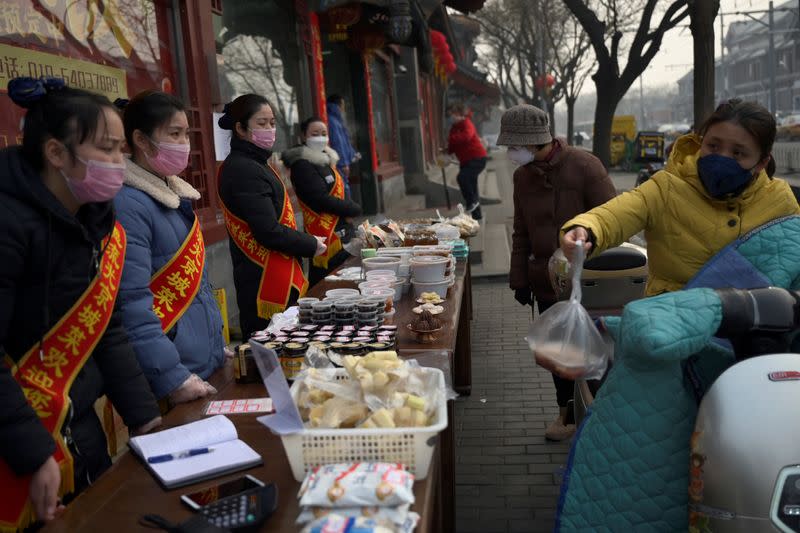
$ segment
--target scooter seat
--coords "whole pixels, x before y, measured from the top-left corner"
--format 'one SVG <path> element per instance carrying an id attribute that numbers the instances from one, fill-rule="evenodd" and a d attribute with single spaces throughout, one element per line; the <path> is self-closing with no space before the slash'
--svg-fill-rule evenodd
<path id="1" fill-rule="evenodd" d="M 597 256 L 588 260 L 584 264 L 584 271 L 621 271 L 645 267 L 647 263 L 647 257 L 641 252 L 634 248 L 621 246 L 606 250 Z"/>

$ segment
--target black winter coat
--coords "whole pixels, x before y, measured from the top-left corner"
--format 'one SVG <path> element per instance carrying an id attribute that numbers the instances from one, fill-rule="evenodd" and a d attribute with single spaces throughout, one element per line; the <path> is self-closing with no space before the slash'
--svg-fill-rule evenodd
<path id="1" fill-rule="evenodd" d="M 278 220 L 283 207 L 285 189 L 281 180 L 266 164 L 272 153 L 234 135 L 231 140 L 231 151 L 221 167 L 219 178 L 219 193 L 225 205 L 233 214 L 247 222 L 256 240 L 265 248 L 296 257 L 314 257 L 318 241 L 312 236 L 280 224 Z M 242 330 L 245 335 L 267 326 L 267 321 L 258 317 L 256 299 L 262 273 L 262 269 L 245 256 L 231 238 L 229 243 Z"/>
<path id="2" fill-rule="evenodd" d="M 347 199 L 340 199 L 330 196 L 330 192 L 334 185 L 334 178 L 332 169 L 338 161 L 338 156 L 332 148 L 328 147 L 322 152 L 317 152 L 301 145 L 285 151 L 282 156 L 285 165 L 291 169 L 291 179 L 298 198 L 310 208 L 318 213 L 330 213 L 341 217 L 335 230 L 340 231 L 349 225 L 343 218 L 360 216 L 362 212 L 361 207 L 356 203 Z"/>
<path id="3" fill-rule="evenodd" d="M 38 173 L 22 159 L 18 146 L 0 151 L 0 300 L 0 349 L 17 362 L 72 306 L 87 288 L 96 273 L 102 239 L 113 229 L 114 215 L 112 203 L 85 204 L 74 216 L 47 189 Z M 103 431 L 92 405 L 103 393 L 108 395 L 128 426 L 135 428 L 159 416 L 159 409 L 122 326 L 119 312 L 116 307 L 107 330 L 71 386 L 72 416 L 65 419 L 62 434 L 68 426 L 75 442 L 71 449 L 74 458 L 76 487 L 80 488 L 110 465 Z M 55 450 L 55 442 L 26 400 L 20 387 L 5 364 L 0 364 L 0 456 L 19 476 L 35 472 Z"/>

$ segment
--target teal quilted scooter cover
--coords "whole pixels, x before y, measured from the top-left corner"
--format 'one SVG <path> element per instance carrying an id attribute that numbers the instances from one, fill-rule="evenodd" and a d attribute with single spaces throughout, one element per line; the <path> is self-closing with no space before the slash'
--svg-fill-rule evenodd
<path id="1" fill-rule="evenodd" d="M 694 389 L 685 376 L 684 368 L 690 359 L 701 385 L 707 388 L 734 360 L 732 352 L 711 340 L 721 321 L 720 302 L 714 291 L 706 287 L 660 295 L 627 305 L 622 316 L 607 318 L 605 322 L 615 340 L 614 365 L 577 434 L 569 458 L 556 520 L 556 531 L 614 532 L 641 531 L 665 532 L 688 531 L 688 472 L 689 442 L 697 411 Z M 718 281 L 743 269 L 761 273 L 769 285 L 797 289 L 800 279 L 800 217 L 787 217 L 755 230 L 726 249 L 725 255 L 738 255 L 736 268 L 708 269 L 715 272 L 716 281 L 705 284 L 695 281 L 692 286 L 725 286 Z M 732 278 L 729 286 L 743 286 Z"/>

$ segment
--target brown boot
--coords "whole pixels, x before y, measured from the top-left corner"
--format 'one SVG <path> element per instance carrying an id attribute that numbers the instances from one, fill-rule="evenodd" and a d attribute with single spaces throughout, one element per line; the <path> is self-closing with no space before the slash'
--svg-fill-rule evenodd
<path id="1" fill-rule="evenodd" d="M 566 414 L 566 407 L 560 407 L 560 413 L 556 419 L 547 426 L 545 433 L 545 439 L 552 441 L 563 441 L 571 438 L 574 434 L 576 430 L 576 426 L 573 424 L 564 424 L 564 418 Z"/>

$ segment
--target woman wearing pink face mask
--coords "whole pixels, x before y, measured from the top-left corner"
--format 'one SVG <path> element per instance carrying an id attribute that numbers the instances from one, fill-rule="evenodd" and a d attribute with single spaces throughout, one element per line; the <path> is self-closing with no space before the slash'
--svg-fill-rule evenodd
<path id="1" fill-rule="evenodd" d="M 308 283 L 298 258 L 322 255 L 327 249 L 324 239 L 297 230 L 293 209 L 285 187 L 278 172 L 269 162 L 275 137 L 275 119 L 272 108 L 263 96 L 247 93 L 225 106 L 225 111 L 219 122 L 219 127 L 232 131 L 231 151 L 219 171 L 219 193 L 228 231 L 242 332 L 246 339 L 254 331 L 266 328 L 272 315 L 291 305 L 304 294 Z"/>
<path id="2" fill-rule="evenodd" d="M 0 510 L 0 523 L 24 530 L 32 520 L 47 521 L 54 519 L 72 497 L 96 479 L 110 464 L 104 432 L 92 405 L 104 393 L 108 395 L 126 423 L 133 431 L 145 431 L 161 423 L 158 406 L 127 338 L 117 306 L 119 281 L 126 249 L 126 233 L 115 220 L 112 199 L 122 185 L 124 170 L 122 120 L 106 97 L 65 86 L 61 79 L 15 78 L 8 83 L 8 96 L 26 111 L 22 145 L 0 150 L 0 347 L 0 354 L 12 360 L 15 367 L 0 363 L 0 483 L 4 495 Z"/>
<path id="3" fill-rule="evenodd" d="M 171 404 L 189 401 L 215 393 L 215 388 L 205 381 L 225 361 L 221 317 L 205 271 L 205 255 L 202 236 L 191 202 L 200 198 L 200 193 L 178 176 L 187 168 L 190 153 L 189 126 L 183 103 L 172 95 L 156 91 L 144 91 L 125 104 L 123 117 L 126 139 L 132 154 L 128 161 L 124 186 L 115 199 L 118 217 L 129 236 L 120 296 L 123 320 L 141 366 L 157 398 Z"/>

